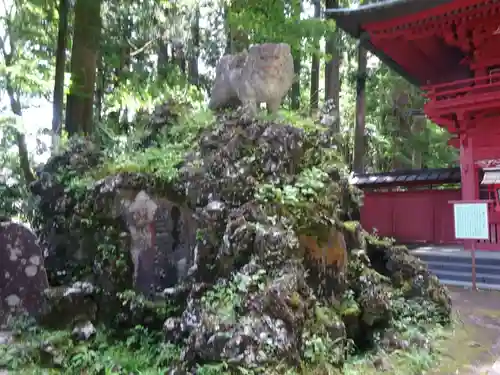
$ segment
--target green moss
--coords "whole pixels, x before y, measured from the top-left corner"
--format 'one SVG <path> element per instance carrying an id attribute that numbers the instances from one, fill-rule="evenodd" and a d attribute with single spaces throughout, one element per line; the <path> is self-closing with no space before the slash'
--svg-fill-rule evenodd
<path id="1" fill-rule="evenodd" d="M 359 226 L 361 224 L 357 221 L 344 221 L 343 224 L 346 229 L 350 232 L 354 234 Z"/>
<path id="2" fill-rule="evenodd" d="M 293 124 L 295 127 L 303 129 L 307 132 L 321 131 L 325 131 L 326 127 L 318 123 L 314 119 L 309 116 L 303 116 L 295 112 L 285 110 L 281 110 L 279 116 L 278 116 L 264 112 L 258 113 L 258 118 L 265 121 L 270 120 L 274 122 L 280 122 L 284 124 Z"/>
<path id="3" fill-rule="evenodd" d="M 390 247 L 394 244 L 395 240 L 394 239 L 385 237 L 381 238 L 374 234 L 368 234 L 366 237 L 367 242 L 371 245 L 373 246 L 380 247 Z"/>
<path id="4" fill-rule="evenodd" d="M 341 304 L 340 308 L 340 312 L 341 316 L 345 317 L 346 316 L 359 316 L 361 313 L 361 309 L 357 302 L 355 300 L 351 299 L 344 299 Z"/>
<path id="5" fill-rule="evenodd" d="M 406 295 L 408 293 L 412 290 L 412 282 L 410 281 L 404 281 L 401 287 L 400 288 L 402 295 Z"/>
<path id="6" fill-rule="evenodd" d="M 302 299 L 299 293 L 294 291 L 290 297 L 290 303 L 291 307 L 295 309 L 300 307 L 301 305 L 301 301 Z"/>
<path id="7" fill-rule="evenodd" d="M 314 313 L 315 318 L 315 322 L 321 326 L 330 325 L 333 323 L 340 321 L 339 312 L 340 306 L 335 306 L 327 307 L 319 305 L 315 307 Z"/>
<path id="8" fill-rule="evenodd" d="M 363 267 L 361 274 L 365 279 L 371 283 L 376 284 L 389 284 L 391 283 L 391 279 L 379 273 L 375 270 L 371 268 L 365 267 Z"/>

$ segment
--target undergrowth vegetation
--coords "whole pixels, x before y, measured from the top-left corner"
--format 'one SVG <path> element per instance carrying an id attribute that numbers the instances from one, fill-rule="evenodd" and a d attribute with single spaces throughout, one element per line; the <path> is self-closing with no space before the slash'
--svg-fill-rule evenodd
<path id="1" fill-rule="evenodd" d="M 22 338 L 22 342 L 6 346 L 0 344 L 0 368 L 8 368 L 9 374 L 30 375 L 61 374 L 112 375 L 154 375 L 165 374 L 171 365 L 179 361 L 183 348 L 165 342 L 161 333 L 151 331 L 141 326 L 122 332 L 110 331 L 100 326 L 95 337 L 92 341 L 84 343 L 75 342 L 68 331 L 48 331 L 40 329 L 32 321 L 25 319 L 18 319 L 10 323 L 16 338 Z M 281 375 L 365 375 L 374 374 L 380 371 L 390 375 L 418 375 L 436 366 L 437 361 L 443 354 L 440 349 L 453 334 L 453 328 L 446 329 L 433 327 L 430 331 L 426 332 L 427 336 L 433 343 L 434 350 L 416 349 L 411 351 L 397 350 L 389 354 L 374 351 L 361 355 L 350 355 L 342 370 L 330 364 L 329 358 L 335 355 L 322 339 L 324 332 L 318 332 L 316 336 L 306 338 L 305 358 L 299 368 L 293 369 L 284 364 L 273 369 L 250 369 L 240 368 L 230 370 L 227 363 L 206 364 L 198 368 L 197 375 L 243 375 L 258 374 Z M 224 308 L 229 314 L 232 303 L 228 303 L 233 297 L 227 288 L 223 292 L 219 289 L 207 296 L 204 302 L 212 304 L 227 302 Z M 407 331 L 408 339 L 413 334 L 422 334 L 421 329 L 409 327 Z"/>
<path id="2" fill-rule="evenodd" d="M 143 173 L 151 175 L 161 180 L 172 180 L 178 171 L 176 167 L 182 162 L 187 152 L 194 151 L 198 137 L 201 132 L 210 128 L 214 121 L 212 112 L 201 110 L 199 111 L 182 113 L 175 124 L 165 126 L 156 136 L 154 144 L 150 147 L 141 147 L 141 141 L 147 135 L 146 124 L 142 123 L 137 124 L 134 133 L 125 135 L 116 134 L 112 130 L 101 127 L 98 135 L 104 156 L 99 168 L 90 170 L 87 175 L 76 180 L 76 184 L 92 181 L 122 172 Z"/>

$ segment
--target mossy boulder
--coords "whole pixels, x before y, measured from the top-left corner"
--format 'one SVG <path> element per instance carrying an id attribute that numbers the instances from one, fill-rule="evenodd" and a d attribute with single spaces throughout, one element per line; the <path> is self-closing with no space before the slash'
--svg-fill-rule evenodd
<path id="1" fill-rule="evenodd" d="M 351 341 L 358 350 L 372 349 L 378 344 L 386 331 L 405 331 L 402 321 L 412 314 L 419 317 L 412 320 L 413 324 L 445 323 L 450 321 L 451 303 L 446 290 L 421 262 L 404 249 L 369 236 L 352 218 L 360 203 L 362 193 L 348 183 L 348 171 L 336 149 L 334 138 L 321 128 L 306 129 L 273 120 L 243 120 L 235 113 L 222 115 L 200 133 L 182 161 L 169 164 L 169 173 L 160 169 L 121 171 L 86 185 L 70 183 L 68 179 L 52 178 L 60 183 L 51 194 L 42 195 L 38 230 L 47 243 L 53 240 L 53 230 L 44 224 L 44 217 L 58 213 L 58 235 L 68 237 L 58 241 L 52 254 L 70 254 L 76 243 L 92 243 L 85 252 L 86 266 L 77 274 L 80 279 L 90 278 L 96 265 L 107 274 L 129 275 L 125 283 L 106 283 L 92 278 L 99 286 L 108 285 L 106 290 L 119 295 L 130 286 L 133 262 L 108 263 L 110 257 L 101 244 L 112 244 L 118 259 L 130 257 L 130 248 L 120 239 L 130 234 L 120 215 L 113 214 L 117 187 L 125 181 L 135 181 L 135 188 L 147 193 L 167 196 L 176 204 L 190 210 L 196 223 L 196 235 L 190 247 L 186 276 L 175 285 L 148 297 L 166 301 L 177 308 L 164 323 L 165 337 L 183 348 L 177 369 L 189 371 L 205 364 L 224 363 L 228 366 L 259 369 L 322 363 L 340 367 L 349 351 Z M 82 174 L 88 178 L 118 170 L 101 150 L 90 170 Z M 155 154 L 175 152 L 168 146 L 160 145 L 143 152 Z M 71 201 L 63 209 L 49 200 Z M 80 230 L 90 217 L 89 233 Z M 112 227 L 114 235 L 104 234 L 107 227 Z M 343 245 L 331 243 L 333 238 L 343 241 Z M 342 262 L 338 261 L 340 250 L 344 253 Z M 308 240 L 309 246 L 303 246 L 304 235 Z M 58 283 L 68 282 L 53 276 Z"/>

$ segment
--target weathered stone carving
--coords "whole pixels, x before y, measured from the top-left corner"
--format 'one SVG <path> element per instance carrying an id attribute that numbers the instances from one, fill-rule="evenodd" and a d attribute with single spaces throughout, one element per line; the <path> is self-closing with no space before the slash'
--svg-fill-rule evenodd
<path id="1" fill-rule="evenodd" d="M 190 211 L 178 206 L 167 200 L 151 197 L 144 191 L 140 191 L 132 200 L 122 199 L 121 203 L 123 211 L 131 237 L 130 251 L 134 267 L 134 286 L 139 291 L 150 296 L 176 284 L 187 275 L 188 268 L 192 263 L 192 250 L 195 245 L 195 237 L 196 229 L 194 225 L 194 220 Z"/>
<path id="2" fill-rule="evenodd" d="M 23 225 L 8 221 L 0 222 L 0 324 L 4 323 L 10 315 L 25 313 L 34 316 L 40 315 L 43 305 L 43 292 L 48 286 L 47 276 L 43 265 L 43 253 L 37 242 L 36 236 L 27 228 Z"/>
<path id="3" fill-rule="evenodd" d="M 280 107 L 282 99 L 291 87 L 294 79 L 294 69 L 290 46 L 284 43 L 267 43 L 252 46 L 249 50 L 235 55 L 227 55 L 222 57 L 217 66 L 215 83 L 212 90 L 209 108 L 213 110 L 222 109 L 228 107 L 234 108 L 242 104 L 249 116 L 256 115 L 259 103 L 266 103 L 267 109 L 271 113 L 276 113 Z"/>

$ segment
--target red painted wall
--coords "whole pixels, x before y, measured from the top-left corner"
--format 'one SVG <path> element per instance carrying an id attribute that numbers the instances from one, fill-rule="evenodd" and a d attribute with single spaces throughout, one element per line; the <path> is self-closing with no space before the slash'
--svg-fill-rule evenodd
<path id="1" fill-rule="evenodd" d="M 497 118 L 484 119 L 476 124 L 476 127 L 468 132 L 469 136 L 472 140 L 473 147 L 472 150 L 474 161 L 488 159 L 500 159 L 500 131 L 498 128 L 498 122 L 500 121 L 500 117 L 495 117 Z"/>
<path id="2" fill-rule="evenodd" d="M 437 244 L 449 244 L 460 243 L 454 237 L 453 208 L 449 201 L 462 199 L 460 190 L 423 190 L 421 191 L 393 192 L 365 192 L 364 203 L 361 209 L 361 223 L 365 230 L 372 232 L 373 228 L 377 229 L 379 235 L 397 238 L 398 242 L 412 243 L 423 242 Z"/>

